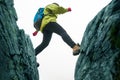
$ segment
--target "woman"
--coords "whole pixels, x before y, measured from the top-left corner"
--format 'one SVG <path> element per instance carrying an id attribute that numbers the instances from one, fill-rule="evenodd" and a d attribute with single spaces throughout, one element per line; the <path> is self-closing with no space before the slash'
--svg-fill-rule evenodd
<path id="1" fill-rule="evenodd" d="M 72 11 L 71 10 L 71 8 L 64 8 L 60 6 L 58 5 L 60 4 L 54 3 L 47 5 L 44 10 L 44 15 L 45 15 L 42 21 L 42 23 L 40 27 L 40 30 L 43 34 L 43 40 L 41 44 L 35 49 L 36 55 L 38 55 L 38 53 L 39 53 L 47 47 L 51 39 L 52 35 L 52 33 L 55 33 L 61 36 L 64 42 L 66 42 L 73 50 L 73 55 L 78 55 L 80 51 L 80 47 L 78 43 L 77 45 L 70 37 L 67 33 L 56 21 L 58 14 L 62 14 L 68 12 Z M 35 36 L 36 35 L 38 31 L 36 31 L 32 34 Z"/>

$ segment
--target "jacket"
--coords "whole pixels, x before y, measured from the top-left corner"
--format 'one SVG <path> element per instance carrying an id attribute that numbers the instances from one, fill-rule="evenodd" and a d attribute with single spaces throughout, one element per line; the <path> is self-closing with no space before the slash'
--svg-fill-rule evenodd
<path id="1" fill-rule="evenodd" d="M 43 32 L 44 27 L 50 22 L 56 22 L 56 21 L 58 14 L 62 14 L 68 12 L 68 9 L 66 8 L 64 8 L 55 4 L 50 4 L 46 6 L 44 10 L 44 17 L 42 21 L 42 23 L 40 27 L 40 31 Z M 51 25 L 51 27 L 52 27 L 52 26 Z"/>

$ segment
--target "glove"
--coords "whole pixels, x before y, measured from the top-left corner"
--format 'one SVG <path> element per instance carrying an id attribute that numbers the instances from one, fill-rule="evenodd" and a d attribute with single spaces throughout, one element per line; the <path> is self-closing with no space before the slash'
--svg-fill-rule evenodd
<path id="1" fill-rule="evenodd" d="M 33 36 L 36 36 L 38 32 L 39 31 L 35 31 L 33 34 Z"/>
<path id="2" fill-rule="evenodd" d="M 69 11 L 72 11 L 70 7 L 66 9 Z"/>

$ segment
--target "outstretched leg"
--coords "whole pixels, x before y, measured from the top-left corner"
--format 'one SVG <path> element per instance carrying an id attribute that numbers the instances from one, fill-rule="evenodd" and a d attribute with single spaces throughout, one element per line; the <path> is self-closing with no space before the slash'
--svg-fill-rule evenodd
<path id="1" fill-rule="evenodd" d="M 50 31 L 51 32 L 53 32 L 61 36 L 64 42 L 66 42 L 72 49 L 76 44 L 70 37 L 67 33 L 58 23 L 54 22 L 50 22 L 46 27 L 46 29 Z"/>
<path id="2" fill-rule="evenodd" d="M 50 22 L 45 28 L 48 30 L 53 33 L 53 32 L 61 36 L 64 42 L 68 44 L 73 50 L 73 55 L 78 55 L 80 51 L 80 46 L 74 42 L 64 29 L 57 23 L 55 22 Z"/>
<path id="3" fill-rule="evenodd" d="M 35 51 L 35 55 L 37 55 L 43 50 L 47 47 L 51 39 L 52 35 L 52 33 L 48 31 L 44 31 L 43 34 L 43 39 L 41 44 L 37 47 L 36 47 Z"/>

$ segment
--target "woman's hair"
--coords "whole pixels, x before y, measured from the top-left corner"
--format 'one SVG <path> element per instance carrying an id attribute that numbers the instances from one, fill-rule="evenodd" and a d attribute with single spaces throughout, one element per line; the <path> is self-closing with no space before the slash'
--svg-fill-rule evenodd
<path id="1" fill-rule="evenodd" d="M 59 4 L 57 3 L 51 3 L 56 5 L 59 6 Z"/>

